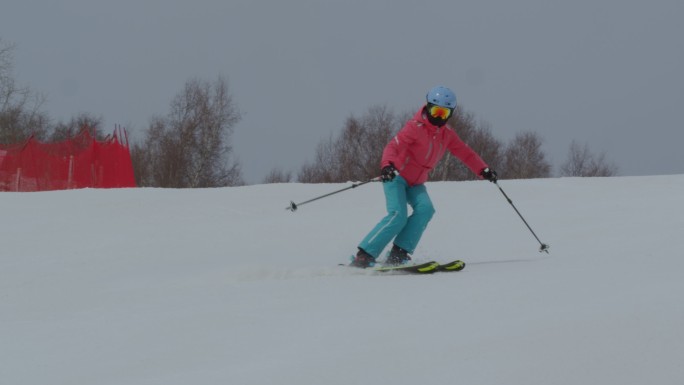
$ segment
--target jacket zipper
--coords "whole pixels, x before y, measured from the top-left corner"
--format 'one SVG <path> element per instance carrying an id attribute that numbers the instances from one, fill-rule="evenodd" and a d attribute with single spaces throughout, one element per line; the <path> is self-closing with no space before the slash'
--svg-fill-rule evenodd
<path id="1" fill-rule="evenodd" d="M 431 141 L 430 139 L 428 150 L 425 157 L 425 160 L 429 160 L 432 153 L 433 146 L 434 140 L 434 135 Z"/>

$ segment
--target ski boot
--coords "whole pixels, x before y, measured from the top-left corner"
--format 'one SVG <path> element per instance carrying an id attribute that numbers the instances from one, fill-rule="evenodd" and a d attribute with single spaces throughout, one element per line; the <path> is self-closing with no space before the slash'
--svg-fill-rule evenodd
<path id="1" fill-rule="evenodd" d="M 350 264 L 351 267 L 366 268 L 371 267 L 375 265 L 375 258 L 363 250 L 364 249 L 359 248 L 357 253 Z"/>
<path id="2" fill-rule="evenodd" d="M 402 265 L 410 263 L 411 259 L 408 252 L 397 245 L 393 245 L 393 246 L 386 260 L 385 265 L 391 266 L 395 266 Z"/>

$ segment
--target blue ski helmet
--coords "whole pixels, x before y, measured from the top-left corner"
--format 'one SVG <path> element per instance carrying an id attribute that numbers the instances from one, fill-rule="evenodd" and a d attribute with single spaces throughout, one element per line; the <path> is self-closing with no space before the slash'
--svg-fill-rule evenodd
<path id="1" fill-rule="evenodd" d="M 436 105 L 453 109 L 456 107 L 456 98 L 455 93 L 448 88 L 443 86 L 436 86 L 429 91 L 426 96 L 427 102 Z"/>

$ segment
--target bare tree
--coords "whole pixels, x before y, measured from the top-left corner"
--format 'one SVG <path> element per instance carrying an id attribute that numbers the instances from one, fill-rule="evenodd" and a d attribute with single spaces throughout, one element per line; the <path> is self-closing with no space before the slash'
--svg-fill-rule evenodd
<path id="1" fill-rule="evenodd" d="M 13 51 L 15 47 L 13 44 L 5 43 L 0 39 L 0 143 L 7 144 L 21 142 L 33 136 L 41 140 L 45 138 L 49 121 L 47 115 L 40 110 L 45 101 L 45 97 L 32 91 L 27 87 L 18 86 L 13 76 Z"/>
<path id="2" fill-rule="evenodd" d="M 504 162 L 499 173 L 501 178 L 514 179 L 545 178 L 550 177 L 551 171 L 551 166 L 547 160 L 545 155 L 541 149 L 542 141 L 539 135 L 533 132 L 524 132 L 519 134 L 508 144 L 504 153 Z"/>
<path id="3" fill-rule="evenodd" d="M 149 149 L 145 148 L 143 143 L 133 143 L 130 149 L 131 158 L 136 184 L 138 186 L 152 186 L 153 184 L 151 173 L 151 168 L 148 163 L 149 162 L 150 154 Z"/>
<path id="4" fill-rule="evenodd" d="M 312 162 L 305 163 L 299 171 L 297 180 L 302 183 L 327 183 L 338 182 L 336 175 L 337 171 L 341 166 L 336 148 L 336 139 L 331 135 L 328 139 L 320 141 L 317 146 L 315 158 Z"/>
<path id="5" fill-rule="evenodd" d="M 502 144 L 493 135 L 489 127 L 486 123 L 477 123 L 475 117 L 472 113 L 465 112 L 461 107 L 457 107 L 448 124 L 455 130 L 459 137 L 487 162 L 496 171 L 501 163 L 502 153 Z M 479 178 L 459 160 L 448 152 L 442 160 L 435 168 L 431 174 L 433 180 L 449 181 L 468 180 Z"/>
<path id="6" fill-rule="evenodd" d="M 279 183 L 287 183 L 292 182 L 293 178 L 291 172 L 286 172 L 280 169 L 274 169 L 264 178 L 263 182 L 264 184 Z"/>
<path id="7" fill-rule="evenodd" d="M 134 162 L 145 162 L 134 166 L 135 170 L 140 173 L 138 182 L 143 186 L 169 187 L 176 188 L 217 187 L 243 184 L 241 166 L 234 156 L 231 144 L 234 126 L 241 118 L 229 93 L 227 82 L 220 77 L 213 83 L 191 80 L 186 83 L 183 90 L 171 102 L 171 110 L 166 118 L 154 118 L 148 130 L 144 144 L 134 146 L 133 153 Z"/>
<path id="8" fill-rule="evenodd" d="M 618 170 L 616 166 L 606 160 L 605 152 L 596 156 L 590 151 L 588 143 L 582 146 L 577 142 L 573 140 L 570 146 L 567 160 L 561 167 L 561 176 L 592 177 L 606 177 L 615 176 Z"/>
<path id="9" fill-rule="evenodd" d="M 178 151 L 179 143 L 170 132 L 168 132 L 164 118 L 156 117 L 152 119 L 146 134 L 146 138 L 143 144 L 134 144 L 131 153 L 132 160 L 137 186 L 160 187 L 183 187 L 181 182 L 183 169 L 182 158 Z"/>
<path id="10" fill-rule="evenodd" d="M 49 141 L 55 142 L 65 140 L 72 138 L 82 132 L 82 130 L 87 129 L 93 138 L 100 141 L 106 138 L 102 128 L 103 117 L 97 117 L 87 113 L 83 113 L 71 118 L 69 122 L 60 122 L 54 126 L 52 131 L 49 137 Z"/>
<path id="11" fill-rule="evenodd" d="M 372 106 L 360 119 L 352 115 L 348 118 L 342 131 L 338 137 L 331 137 L 319 143 L 314 161 L 303 166 L 298 175 L 298 181 L 305 183 L 320 183 L 341 182 L 371 178 L 378 175 L 382 153 L 384 147 L 400 127 L 397 115 L 385 106 Z"/>
<path id="12" fill-rule="evenodd" d="M 345 127 L 337 143 L 338 158 L 340 163 L 337 175 L 338 181 L 346 181 L 371 178 L 379 174 L 382 150 L 391 139 L 398 125 L 396 115 L 385 106 L 372 106 L 360 119 L 353 116 L 347 119 Z"/>

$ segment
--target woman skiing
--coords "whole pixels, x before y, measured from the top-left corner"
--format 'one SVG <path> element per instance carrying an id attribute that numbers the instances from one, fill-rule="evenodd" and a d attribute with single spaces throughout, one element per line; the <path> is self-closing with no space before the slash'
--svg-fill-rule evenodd
<path id="1" fill-rule="evenodd" d="M 429 174 L 447 150 L 462 161 L 474 173 L 492 182 L 497 181 L 497 174 L 468 146 L 460 139 L 453 129 L 446 125 L 456 106 L 456 96 L 451 90 L 443 86 L 436 86 L 427 93 L 427 102 L 384 148 L 381 164 L 381 175 L 386 202 L 387 214 L 359 244 L 357 253 L 350 266 L 364 268 L 373 266 L 384 248 L 393 240 L 393 245 L 385 264 L 390 265 L 400 265 L 408 262 L 435 211 L 425 186 Z M 409 216 L 407 205 L 411 206 L 413 212 Z"/>

